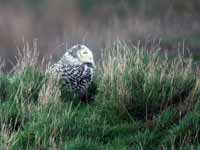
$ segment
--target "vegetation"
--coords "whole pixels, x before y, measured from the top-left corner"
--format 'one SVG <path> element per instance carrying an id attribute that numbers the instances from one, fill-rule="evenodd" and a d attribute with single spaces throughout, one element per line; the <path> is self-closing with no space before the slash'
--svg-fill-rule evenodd
<path id="1" fill-rule="evenodd" d="M 38 67 L 33 63 L 26 62 L 28 65 L 15 72 L 12 76 L 6 75 L 2 75 L 0 79 L 0 149 L 63 149 L 76 150 L 80 149 L 91 150 L 105 150 L 153 149 L 200 149 L 200 81 L 197 73 L 193 67 L 193 62 L 192 57 L 185 57 L 179 53 L 176 57 L 170 57 L 166 54 L 161 53 L 157 50 L 153 51 L 147 51 L 139 46 L 129 46 L 122 42 L 117 42 L 113 47 L 105 49 L 102 53 L 102 61 L 98 66 L 96 77 L 89 91 L 91 96 L 95 97 L 95 100 L 88 103 L 82 103 L 68 91 L 62 88 L 61 84 L 53 77 L 50 76 L 47 71 Z M 29 59 L 18 59 L 18 67 L 24 60 L 29 61 Z"/>

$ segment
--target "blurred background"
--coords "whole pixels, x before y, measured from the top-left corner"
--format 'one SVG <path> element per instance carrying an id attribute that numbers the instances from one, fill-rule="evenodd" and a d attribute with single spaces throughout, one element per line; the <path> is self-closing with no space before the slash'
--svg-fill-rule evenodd
<path id="1" fill-rule="evenodd" d="M 160 41 L 161 48 L 172 51 L 177 49 L 178 46 L 184 41 L 186 47 L 191 50 L 197 52 L 200 50 L 200 0 L 126 0 L 0 0 L 0 56 L 10 62 L 12 62 L 17 52 L 16 48 L 21 46 L 23 39 L 28 42 L 32 43 L 33 39 L 37 39 L 38 49 L 42 56 L 51 55 L 58 57 L 62 55 L 66 48 L 78 43 L 86 44 L 91 49 L 95 52 L 95 58 L 99 55 L 101 49 L 112 44 L 116 39 L 124 40 L 131 43 L 136 43 L 139 39 L 142 44 L 146 45 Z M 7 67 L 11 66 L 12 63 L 7 63 Z"/>

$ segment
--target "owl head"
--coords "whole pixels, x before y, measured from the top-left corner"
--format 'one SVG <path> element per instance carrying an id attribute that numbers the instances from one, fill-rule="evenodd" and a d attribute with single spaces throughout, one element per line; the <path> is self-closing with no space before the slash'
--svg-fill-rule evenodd
<path id="1" fill-rule="evenodd" d="M 89 64 L 91 64 L 94 68 L 95 66 L 95 65 L 92 51 L 84 45 L 76 45 L 74 46 L 67 50 L 67 51 L 64 56 L 66 60 L 69 60 L 67 61 L 71 60 L 71 62 L 82 64 L 84 63 Z"/>

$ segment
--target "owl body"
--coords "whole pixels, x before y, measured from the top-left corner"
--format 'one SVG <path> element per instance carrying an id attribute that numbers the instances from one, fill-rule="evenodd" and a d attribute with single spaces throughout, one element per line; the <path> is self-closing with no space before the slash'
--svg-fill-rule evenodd
<path id="1" fill-rule="evenodd" d="M 77 95 L 82 99 L 80 100 L 84 99 L 87 91 L 88 87 L 92 81 L 95 67 L 92 53 L 86 46 L 82 45 L 77 45 L 75 46 L 74 46 L 66 52 L 62 58 L 57 63 L 53 65 L 53 69 L 55 73 L 59 76 L 60 79 L 64 81 L 65 85 Z M 82 52 L 82 56 L 81 54 Z"/>

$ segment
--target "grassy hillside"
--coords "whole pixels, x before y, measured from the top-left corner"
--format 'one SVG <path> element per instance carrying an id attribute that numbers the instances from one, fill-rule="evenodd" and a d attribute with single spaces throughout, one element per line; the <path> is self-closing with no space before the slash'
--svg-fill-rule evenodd
<path id="1" fill-rule="evenodd" d="M 140 150 L 171 149 L 200 149 L 200 84 L 198 74 L 193 67 L 193 62 L 192 57 L 185 57 L 180 54 L 170 59 L 167 54 L 162 54 L 158 51 L 149 52 L 139 47 L 129 46 L 122 42 L 118 42 L 112 47 L 107 49 L 102 52 L 102 59 L 97 68 L 95 79 L 89 90 L 90 97 L 95 97 L 95 100 L 88 103 L 82 103 L 59 82 L 53 77 L 52 77 L 43 69 L 36 67 L 35 62 L 29 59 L 24 59 L 28 56 L 23 56 L 18 63 L 18 69 L 12 76 L 6 75 L 1 75 L 0 80 L 0 149 L 48 149 L 87 150 L 125 150 L 136 149 Z"/>

